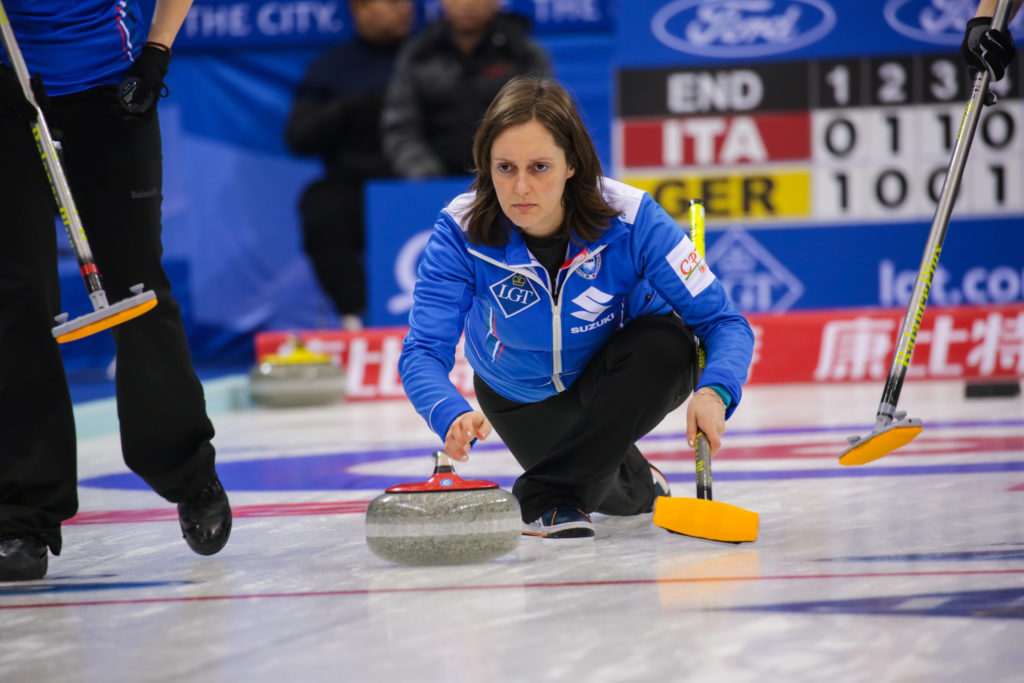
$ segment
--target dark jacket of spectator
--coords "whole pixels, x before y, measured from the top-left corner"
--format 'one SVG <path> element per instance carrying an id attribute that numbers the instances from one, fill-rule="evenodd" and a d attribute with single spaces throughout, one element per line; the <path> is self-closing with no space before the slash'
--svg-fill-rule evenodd
<path id="1" fill-rule="evenodd" d="M 505 83 L 515 76 L 529 74 L 544 77 L 551 76 L 549 59 L 544 50 L 530 37 L 528 19 L 500 12 L 493 22 L 489 33 L 469 55 L 462 53 L 455 44 L 445 18 L 435 21 L 407 43 L 400 53 L 387 91 L 382 120 L 384 149 L 396 174 L 410 178 L 466 174 L 472 170 L 472 142 L 477 125 L 491 101 Z"/>
<path id="2" fill-rule="evenodd" d="M 357 37 L 329 49 L 311 63 L 300 85 L 285 131 L 286 142 L 294 153 L 304 155 L 316 155 L 323 159 L 327 176 L 358 180 L 391 175 L 390 166 L 381 148 L 379 129 L 384 93 L 400 43 L 378 44 Z"/>
<path id="3" fill-rule="evenodd" d="M 310 259 L 319 283 L 332 302 L 346 329 L 359 329 L 367 304 L 366 274 L 363 259 L 365 246 L 363 185 L 368 179 L 392 176 L 391 167 L 381 147 L 380 120 L 384 95 L 401 42 L 375 43 L 358 36 L 327 50 L 310 64 L 299 87 L 285 130 L 285 141 L 295 154 L 317 156 L 323 159 L 325 174 L 306 187 L 299 202 L 304 248 Z"/>

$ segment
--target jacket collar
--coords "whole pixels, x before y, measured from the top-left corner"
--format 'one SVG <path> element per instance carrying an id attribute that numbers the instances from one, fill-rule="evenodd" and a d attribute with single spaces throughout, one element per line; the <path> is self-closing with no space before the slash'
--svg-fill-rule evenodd
<path id="1" fill-rule="evenodd" d="M 534 260 L 520 232 L 511 229 L 508 242 L 503 246 L 490 247 L 479 245 L 472 248 L 510 267 L 529 267 Z M 601 247 L 625 238 L 629 232 L 622 222 L 616 219 L 612 219 L 609 227 L 595 241 L 585 242 L 569 239 L 566 263 L 570 263 L 575 259 L 585 250 L 591 254 Z"/>

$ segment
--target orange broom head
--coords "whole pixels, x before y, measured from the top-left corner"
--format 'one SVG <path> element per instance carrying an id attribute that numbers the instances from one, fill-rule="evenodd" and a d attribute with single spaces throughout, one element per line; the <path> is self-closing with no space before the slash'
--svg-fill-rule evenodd
<path id="1" fill-rule="evenodd" d="M 96 319 L 93 314 L 71 321 L 60 327 L 67 330 L 55 336 L 58 342 L 63 343 L 76 340 L 113 327 L 117 325 L 140 316 L 152 309 L 158 304 L 155 297 L 126 309 L 113 312 L 107 316 Z M 75 324 L 80 320 L 82 324 Z"/>
<path id="2" fill-rule="evenodd" d="M 692 498 L 661 497 L 656 498 L 653 521 L 655 525 L 673 532 L 704 539 L 734 543 L 755 541 L 758 535 L 759 517 L 758 513 L 747 510 L 722 502 Z"/>
<path id="3" fill-rule="evenodd" d="M 902 422 L 898 422 L 857 441 L 843 452 L 839 458 L 839 464 L 846 466 L 853 466 L 866 464 L 880 458 L 910 442 L 923 430 L 919 421 L 911 420 Z"/>

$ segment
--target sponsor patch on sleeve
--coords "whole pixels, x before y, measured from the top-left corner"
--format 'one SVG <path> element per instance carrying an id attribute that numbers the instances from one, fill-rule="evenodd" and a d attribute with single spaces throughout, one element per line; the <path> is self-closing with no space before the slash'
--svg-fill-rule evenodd
<path id="1" fill-rule="evenodd" d="M 684 284 L 691 295 L 695 297 L 714 281 L 715 277 L 706 263 L 697 251 L 690 238 L 685 236 L 665 258 L 675 274 Z"/>

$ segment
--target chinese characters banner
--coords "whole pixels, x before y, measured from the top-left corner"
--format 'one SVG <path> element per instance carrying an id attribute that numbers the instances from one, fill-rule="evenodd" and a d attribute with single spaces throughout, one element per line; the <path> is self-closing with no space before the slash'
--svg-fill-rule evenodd
<path id="1" fill-rule="evenodd" d="M 854 310 L 756 314 L 748 316 L 755 333 L 755 352 L 748 384 L 881 381 L 887 376 L 903 312 L 895 309 L 862 309 Z M 1024 305 L 929 307 L 918 334 L 908 377 L 912 379 L 972 380 L 1024 378 Z M 336 330 L 311 330 L 297 334 L 309 350 L 328 354 L 346 373 L 348 401 L 404 398 L 397 365 L 406 328 L 383 328 L 355 333 Z M 293 336 L 283 332 L 266 332 L 256 335 L 256 358 L 288 352 Z M 464 395 L 472 395 L 472 372 L 459 347 L 451 379 Z"/>
<path id="2" fill-rule="evenodd" d="M 748 315 L 755 332 L 755 357 L 751 369 L 750 383 L 863 381 L 884 380 L 888 373 L 894 347 L 904 311 L 888 309 L 852 310 L 808 312 L 788 312 L 783 315 Z M 916 340 L 908 377 L 919 379 L 998 379 L 1024 376 L 1024 305 L 936 307 L 927 310 Z"/>

